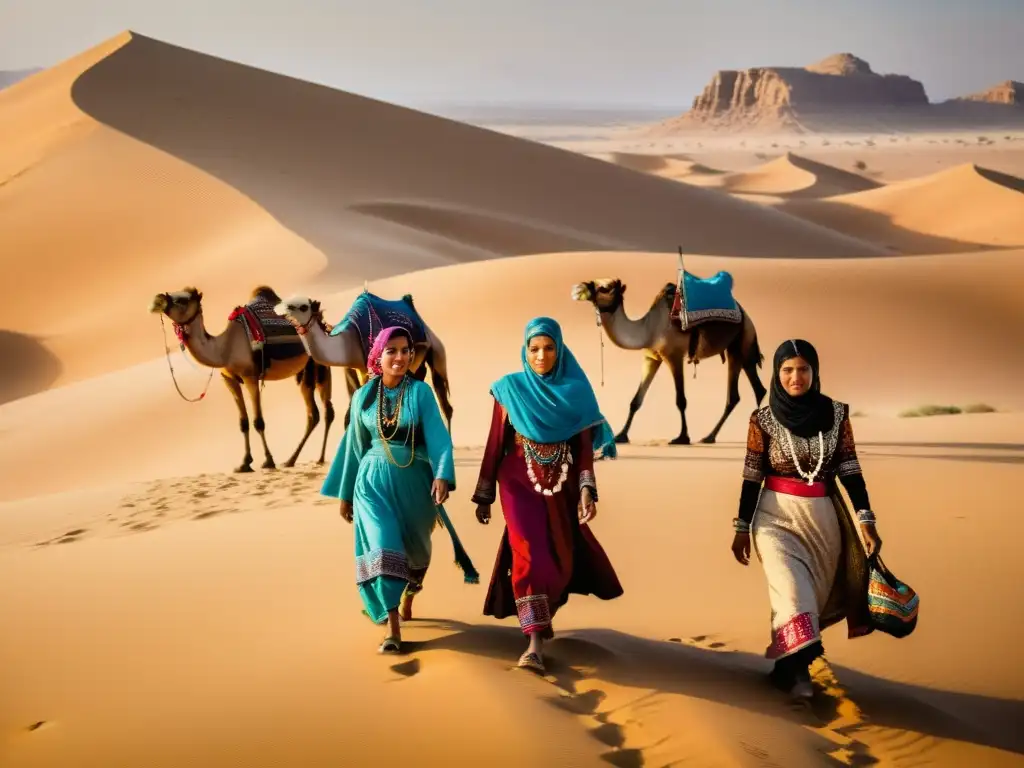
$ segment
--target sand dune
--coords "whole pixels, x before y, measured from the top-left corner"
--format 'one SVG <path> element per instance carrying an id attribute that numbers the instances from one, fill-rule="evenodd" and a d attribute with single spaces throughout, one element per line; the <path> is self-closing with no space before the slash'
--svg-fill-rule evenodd
<path id="1" fill-rule="evenodd" d="M 704 177 L 696 180 L 684 179 L 705 186 L 711 186 L 735 193 L 750 195 L 768 195 L 786 198 L 822 198 L 879 188 L 880 184 L 863 176 L 853 173 L 791 153 L 787 153 L 750 170 L 729 173 L 713 177 Z"/>
<path id="2" fill-rule="evenodd" d="M 564 151 L 216 59 L 126 33 L 0 94 L 0 179 L 0 252 L 18 292 L 0 303 L 0 327 L 38 335 L 62 364 L 61 384 L 143 361 L 161 349 L 148 319 L 136 313 L 141 297 L 195 283 L 206 293 L 210 318 L 225 317 L 253 285 L 269 283 L 282 292 L 316 274 L 320 285 L 338 288 L 389 275 L 480 258 L 569 249 L 642 249 L 756 256 L 818 257 L 886 254 L 882 249 L 785 214 L 710 191 L 697 190 Z M 61 227 L 45 225 L 59 209 Z M 86 286 L 102 303 L 81 296 Z M 96 338 L 110 339 L 110 344 L 89 345 Z M 89 313 L 70 307 L 85 301 Z"/>
<path id="3" fill-rule="evenodd" d="M 906 253 L 931 253 L 1014 247 L 1024 244 L 1024 180 L 972 164 L 965 164 L 930 175 L 890 184 L 879 189 L 839 196 L 823 201 L 795 201 L 779 207 L 840 231 L 851 232 Z"/>
<path id="4" fill-rule="evenodd" d="M 1020 762 L 1021 673 L 1003 663 L 1016 638 L 1015 615 L 992 607 L 1013 603 L 1016 569 L 1002 505 L 1020 479 L 1020 413 L 895 420 L 886 411 L 925 400 L 981 400 L 1020 409 L 1024 357 L 1004 331 L 1024 319 L 1013 284 L 1024 268 L 1019 252 L 855 262 L 687 258 L 698 274 L 728 267 L 769 354 L 779 340 L 798 333 L 812 338 L 822 352 L 828 391 L 868 413 L 855 426 L 893 567 L 928 598 L 927 623 L 908 641 L 825 639 L 841 684 L 813 715 L 793 713 L 761 680 L 767 602 L 761 575 L 732 564 L 726 549 L 737 490 L 749 390 L 717 446 L 663 447 L 676 428 L 669 381 L 658 379 L 636 424 L 635 440 L 660 439 L 663 444 L 626 446 L 620 461 L 599 465 L 602 513 L 596 525 L 625 583 L 628 597 L 613 603 L 574 599 L 560 620 L 549 682 L 506 672 L 522 643 L 514 625 L 480 618 L 481 588 L 462 585 L 443 545 L 419 607 L 428 619 L 408 626 L 411 654 L 399 660 L 378 659 L 371 653 L 379 631 L 360 619 L 350 580 L 350 530 L 338 521 L 333 505 L 315 494 L 325 469 L 311 466 L 239 478 L 227 472 L 242 447 L 227 393 L 216 390 L 200 405 L 184 405 L 171 390 L 162 360 L 0 406 L 0 460 L 8 471 L 6 499 L 64 490 L 68 495 L 10 501 L 0 507 L 0 598 L 20 631 L 0 636 L 0 655 L 20 672 L 0 706 L 0 728 L 10 735 L 12 766 L 48 764 L 72 753 L 85 765 L 111 764 L 112 756 L 149 765 L 266 764 L 287 759 L 309 765 L 368 758 L 390 731 L 377 706 L 398 697 L 391 712 L 410 721 L 396 755 L 474 761 L 496 748 L 509 766 L 526 754 L 536 763 L 654 765 L 713 757 L 726 764 L 820 765 L 823 758 L 1009 766 Z M 377 282 L 371 287 L 387 295 L 407 289 L 449 350 L 457 445 L 479 445 L 485 437 L 488 382 L 517 363 L 519 335 L 527 318 L 543 312 L 559 318 L 609 417 L 619 426 L 638 375 L 639 355 L 606 345 L 602 387 L 600 347 L 591 309 L 569 299 L 572 281 L 614 274 L 628 281 L 627 310 L 638 317 L 675 264 L 671 254 L 550 254 L 462 265 Z M 480 570 L 489 569 L 500 528 L 473 526 L 469 495 L 481 455 L 478 448 L 457 450 L 458 485 L 450 509 Z M 698 436 L 717 418 L 724 395 L 724 368 L 707 362 L 687 384 L 691 429 Z M 302 424 L 299 399 L 284 385 L 268 386 L 268 433 L 274 450 L 290 448 Z M 989 562 L 986 601 L 971 599 L 976 586 L 948 565 Z M 37 459 L 59 440 L 62 454 L 76 457 L 56 470 Z M 513 751 L 513 722 L 545 735 Z M 323 296 L 329 317 L 347 307 L 351 291 Z M 985 370 L 985 377 L 950 377 L 950 358 L 963 370 Z M 1004 278 L 985 296 L 977 289 L 994 273 Z M 980 622 L 987 632 L 973 637 L 954 629 Z M 666 477 L 682 490 L 666 499 Z M 716 590 L 687 589 L 711 579 Z"/>
<path id="5" fill-rule="evenodd" d="M 700 275 L 727 268 L 735 277 L 735 295 L 753 318 L 766 356 L 784 339 L 798 334 L 812 338 L 826 360 L 829 391 L 870 413 L 891 414 L 929 402 L 986 402 L 1003 410 L 1024 407 L 1019 382 L 1024 372 L 1024 351 L 1007 343 L 1008 331 L 1024 322 L 1018 289 L 1024 265 L 1018 252 L 872 260 L 750 260 L 687 256 L 686 267 Z M 518 362 L 519 335 L 530 317 L 549 313 L 565 325 L 567 337 L 597 386 L 607 416 L 620 426 L 640 375 L 640 354 L 604 343 L 604 387 L 600 386 L 602 348 L 591 305 L 571 301 L 570 288 L 576 281 L 616 276 L 627 282 L 626 312 L 639 318 L 676 269 L 676 256 L 638 253 L 585 253 L 549 255 L 461 265 L 372 282 L 369 288 L 385 297 L 413 293 L 417 307 L 448 348 L 454 414 L 453 435 L 458 444 L 482 445 L 489 410 L 487 385 Z M 165 469 L 188 473 L 230 469 L 242 455 L 232 399 L 217 380 L 202 404 L 184 403 L 174 391 L 164 359 L 155 360 L 0 406 L 0 428 L 8 437 L 0 446 L 0 460 L 12 476 L 0 490 L 0 499 L 27 496 L 42 483 L 54 491 L 161 475 Z M 289 381 L 269 383 L 264 394 L 270 444 L 277 456 L 287 455 L 301 435 L 305 415 L 296 386 Z M 725 398 L 725 368 L 709 360 L 686 382 L 691 436 L 702 437 L 721 413 Z M 671 438 L 678 432 L 670 376 L 658 377 L 634 425 L 636 439 Z M 358 292 L 324 293 L 312 282 L 299 288 L 322 301 L 327 319 L 336 323 Z M 186 395 L 197 396 L 207 376 L 174 349 L 171 359 Z M 35 457 L 57 442 L 80 458 L 55 477 Z M 747 384 L 741 384 L 742 404 L 722 433 L 722 439 L 740 439 L 746 430 L 742 412 L 753 405 Z M 985 378 L 948 375 L 952 358 L 965 370 L 985 368 Z M 99 429 L 108 437 L 103 454 L 88 450 Z M 306 449 L 307 458 L 314 455 L 322 434 L 318 428 Z M 336 376 L 336 403 L 343 408 L 347 398 Z M 878 381 L 878 370 L 901 369 L 901 374 Z M 914 371 L 902 372 L 902 359 L 915 359 Z M 147 317 L 154 335 L 158 321 Z M 331 444 L 341 437 L 337 424 Z"/>
<path id="6" fill-rule="evenodd" d="M 715 175 L 723 172 L 692 160 L 684 155 L 680 156 L 633 153 L 629 152 L 613 152 L 609 153 L 599 153 L 594 156 L 632 170 L 673 179 L 678 179 L 695 175 Z"/>
<path id="7" fill-rule="evenodd" d="M 1024 353 L 1013 332 L 1024 325 L 1024 249 L 902 257 L 861 237 L 891 245 L 882 218 L 925 243 L 1021 243 L 1018 182 L 975 167 L 835 198 L 868 220 L 839 219 L 840 233 L 801 218 L 834 203 L 791 198 L 862 187 L 841 171 L 792 155 L 743 174 L 719 174 L 684 155 L 585 157 L 233 64 L 127 33 L 0 93 L 0 251 L 8 274 L 0 307 L 0 604 L 12 632 L 0 633 L 0 744 L 4 766 L 361 765 L 379 761 L 510 765 L 1021 765 L 1024 671 L 1011 663 L 1019 629 L 1020 559 L 1009 531 L 1024 460 Z M 639 319 L 676 270 L 676 243 L 687 249 L 686 268 L 702 276 L 727 268 L 769 360 L 778 342 L 807 337 L 821 350 L 825 391 L 852 404 L 860 452 L 892 568 L 923 594 L 921 628 L 903 642 L 878 636 L 848 643 L 839 629 L 826 632 L 829 665 L 814 669 L 823 691 L 809 711 L 795 712 L 765 684 L 768 601 L 760 570 L 736 566 L 728 552 L 751 396 L 749 386 L 715 446 L 667 447 L 679 430 L 671 378 L 657 377 L 619 461 L 599 464 L 600 516 L 594 524 L 627 590 L 617 602 L 575 598 L 559 616 L 547 680 L 509 671 L 524 642 L 516 625 L 482 618 L 483 586 L 464 586 L 442 540 L 401 659 L 376 657 L 379 630 L 361 618 L 351 573 L 352 532 L 317 492 L 326 468 L 313 465 L 325 432 L 319 426 L 295 469 L 234 475 L 243 446 L 234 403 L 217 380 L 202 403 L 183 403 L 170 382 L 158 321 L 144 310 L 153 292 L 200 285 L 211 331 L 259 282 L 319 298 L 332 322 L 347 309 L 365 279 L 386 298 L 408 293 L 448 350 L 458 482 L 448 507 L 480 572 L 489 574 L 501 527 L 475 525 L 469 501 L 489 420 L 488 384 L 518 364 L 522 327 L 535 314 L 558 318 L 614 427 L 621 426 L 639 378 L 641 353 L 604 342 L 591 305 L 571 301 L 571 284 L 605 276 L 624 280 L 628 316 Z M 713 359 L 685 372 L 689 431 L 696 440 L 717 420 L 726 398 L 725 367 Z M 270 382 L 263 393 L 268 440 L 276 458 L 289 454 L 306 422 L 296 385 Z M 993 405 L 999 412 L 906 420 L 895 413 L 928 403 Z M 208 374 L 174 349 L 171 360 L 185 394 L 198 395 Z M 343 432 L 338 418 L 326 443 L 332 455 Z M 701 178 L 725 180 L 722 190 L 695 187 Z M 338 375 L 334 406 L 348 405 Z"/>

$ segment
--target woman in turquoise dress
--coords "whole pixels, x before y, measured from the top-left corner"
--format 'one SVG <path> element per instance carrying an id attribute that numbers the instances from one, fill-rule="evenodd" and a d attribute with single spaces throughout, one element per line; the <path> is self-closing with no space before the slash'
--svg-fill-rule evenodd
<path id="1" fill-rule="evenodd" d="M 388 626 L 388 633 L 380 647 L 382 654 L 401 651 L 401 620 L 411 619 L 412 597 L 421 590 L 432 555 L 431 535 L 438 519 L 445 525 L 452 540 L 456 561 L 467 583 L 478 583 L 479 577 L 461 543 L 443 505 L 455 483 L 452 442 L 430 387 L 408 375 L 413 340 L 403 327 L 384 328 L 376 338 L 368 360 L 369 381 L 352 395 L 351 420 L 321 489 L 321 494 L 341 499 L 341 516 L 354 525 L 356 580 L 366 615 L 376 624 Z"/>

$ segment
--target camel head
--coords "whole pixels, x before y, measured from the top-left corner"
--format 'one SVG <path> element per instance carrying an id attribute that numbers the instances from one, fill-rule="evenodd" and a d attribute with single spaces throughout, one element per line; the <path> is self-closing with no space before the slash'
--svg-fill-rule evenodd
<path id="1" fill-rule="evenodd" d="M 196 318 L 201 311 L 202 294 L 194 287 L 187 287 L 180 291 L 156 294 L 150 304 L 149 311 L 153 313 L 163 313 L 177 325 L 186 325 Z"/>
<path id="2" fill-rule="evenodd" d="M 626 288 L 620 279 L 605 278 L 592 281 L 582 282 L 572 286 L 572 298 L 577 301 L 590 301 L 600 312 L 615 312 L 621 305 Z"/>
<path id="3" fill-rule="evenodd" d="M 323 325 L 321 303 L 308 297 L 296 296 L 285 300 L 278 304 L 274 308 L 275 313 L 287 319 L 296 329 L 299 335 L 304 335 L 314 320 Z"/>

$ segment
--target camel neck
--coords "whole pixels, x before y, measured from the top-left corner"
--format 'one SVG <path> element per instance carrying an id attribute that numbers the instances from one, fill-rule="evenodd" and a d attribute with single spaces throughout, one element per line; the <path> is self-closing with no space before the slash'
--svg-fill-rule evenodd
<path id="1" fill-rule="evenodd" d="M 601 312 L 601 320 L 611 341 L 618 346 L 625 349 L 644 349 L 649 343 L 647 328 L 646 317 L 640 320 L 632 320 L 625 314 L 624 303 L 621 302 L 613 313 Z"/>
<path id="2" fill-rule="evenodd" d="M 185 328 L 187 334 L 185 344 L 192 356 L 202 365 L 213 368 L 225 367 L 224 353 L 219 342 L 226 334 L 219 337 L 210 337 L 205 328 L 201 310 L 197 315 Z"/>

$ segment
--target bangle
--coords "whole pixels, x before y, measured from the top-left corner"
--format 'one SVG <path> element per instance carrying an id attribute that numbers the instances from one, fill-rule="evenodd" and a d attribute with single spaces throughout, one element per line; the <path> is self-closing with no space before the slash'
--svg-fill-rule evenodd
<path id="1" fill-rule="evenodd" d="M 876 522 L 875 514 L 869 509 L 857 510 L 857 516 L 860 523 L 867 525 L 874 525 Z"/>
<path id="2" fill-rule="evenodd" d="M 750 523 L 740 518 L 733 518 L 733 526 L 736 533 L 750 533 Z"/>

